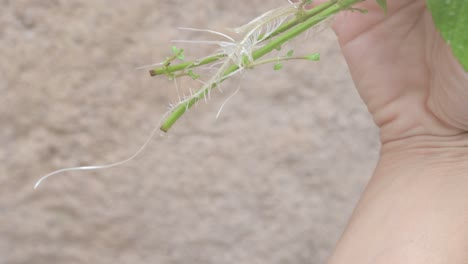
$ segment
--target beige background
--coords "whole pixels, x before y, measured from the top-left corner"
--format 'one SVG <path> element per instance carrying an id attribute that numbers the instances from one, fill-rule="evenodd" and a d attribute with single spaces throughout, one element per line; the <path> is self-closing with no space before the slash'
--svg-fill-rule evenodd
<path id="1" fill-rule="evenodd" d="M 225 94 L 215 92 L 209 104 L 202 103 L 181 120 L 167 137 L 156 136 L 142 155 L 124 166 L 100 171 L 66 173 L 46 181 L 38 191 L 31 188 L 41 175 L 62 167 L 106 163 L 126 158 L 141 145 L 175 96 L 174 86 L 163 78 L 150 78 L 145 71 L 135 71 L 134 67 L 159 61 L 169 54 L 170 40 L 180 38 L 196 39 L 196 34 L 178 31 L 177 26 L 221 29 L 243 23 L 266 10 L 288 2 L 277 0 L 222 1 L 214 0 L 145 0 L 133 1 L 89 0 L 0 0 L 0 264 L 147 263 L 236 263 L 323 263 L 342 232 L 351 211 L 372 172 L 378 151 L 377 130 L 355 90 L 332 32 L 328 31 L 313 39 L 301 39 L 295 52 L 322 52 L 322 61 L 288 64 L 279 73 L 266 66 L 244 74 L 242 79 L 230 81 L 223 86 Z M 194 46 L 186 56 L 201 56 L 211 51 L 213 46 Z M 214 119 L 219 107 L 239 85 L 242 90 L 227 103 L 219 119 Z"/>

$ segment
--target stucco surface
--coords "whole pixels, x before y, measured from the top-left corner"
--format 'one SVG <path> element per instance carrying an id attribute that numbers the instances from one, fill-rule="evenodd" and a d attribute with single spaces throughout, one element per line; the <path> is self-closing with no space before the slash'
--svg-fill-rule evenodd
<path id="1" fill-rule="evenodd" d="M 39 177 L 55 169 L 72 166 L 103 164 L 125 159 L 140 147 L 176 96 L 174 85 L 163 78 L 150 78 L 146 71 L 136 71 L 134 67 L 159 61 L 169 54 L 170 40 L 182 38 L 197 39 L 197 34 L 176 30 L 180 26 L 221 29 L 243 23 L 266 10 L 287 2 L 278 0 L 221 1 L 211 0 L 141 0 L 137 1 L 77 0 L 0 0 L 0 264 L 149 263 L 233 264 L 250 263 L 323 263 L 338 239 L 355 204 L 374 168 L 378 151 L 377 130 L 353 86 L 348 70 L 331 31 L 325 31 L 316 38 L 299 40 L 295 52 L 322 52 L 322 61 L 286 64 L 282 71 L 273 71 L 270 66 L 260 67 L 224 84 L 224 94 L 214 92 L 208 104 L 202 103 L 181 120 L 167 136 L 156 136 L 141 155 L 125 165 L 106 170 L 64 173 L 47 181 L 36 191 L 32 187 Z M 200 56 L 212 50 L 213 46 L 193 45 L 187 56 Z M 219 118 L 214 118 L 223 101 L 240 86 L 240 90 L 225 106 Z"/>

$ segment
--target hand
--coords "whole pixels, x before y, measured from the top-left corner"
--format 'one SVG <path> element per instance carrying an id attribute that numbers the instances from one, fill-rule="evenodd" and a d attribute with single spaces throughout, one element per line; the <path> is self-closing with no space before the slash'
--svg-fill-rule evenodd
<path id="1" fill-rule="evenodd" d="M 373 116 L 376 123 L 381 129 L 381 139 L 383 143 L 420 135 L 443 136 L 454 136 L 468 131 L 468 75 L 454 58 L 449 47 L 436 30 L 430 13 L 427 9 L 424 0 L 389 0 L 387 14 L 378 6 L 375 0 L 368 0 L 356 6 L 370 11 L 367 15 L 356 12 L 347 12 L 336 17 L 333 27 L 338 37 L 343 52 L 358 90 Z"/>
<path id="2" fill-rule="evenodd" d="M 435 28 L 430 12 L 426 9 L 425 0 L 388 0 L 389 8 L 387 15 L 379 8 L 375 0 L 367 0 L 358 6 L 369 10 L 368 15 L 355 12 L 338 15 L 333 26 L 357 88 L 381 130 L 382 151 L 375 173 L 364 192 L 342 237 L 328 263 L 467 263 L 468 231 L 465 227 L 468 214 L 466 203 L 466 192 L 468 182 L 468 75 L 454 58 L 450 50 Z"/>

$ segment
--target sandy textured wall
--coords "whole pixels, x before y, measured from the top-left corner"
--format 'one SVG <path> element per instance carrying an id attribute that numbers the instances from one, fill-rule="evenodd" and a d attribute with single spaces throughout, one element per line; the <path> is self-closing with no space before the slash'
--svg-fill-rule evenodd
<path id="1" fill-rule="evenodd" d="M 166 80 L 150 78 L 146 72 L 132 70 L 137 66 L 158 61 L 168 55 L 169 39 L 178 38 L 177 25 L 219 29 L 244 22 L 266 9 L 288 2 L 277 0 L 222 1 L 214 0 L 151 0 L 129 1 L 94 0 L 0 0 L 0 264 L 147 263 L 233 263 L 322 263 L 338 238 L 373 168 L 378 150 L 376 129 L 355 91 L 347 69 L 331 32 L 325 32 L 314 40 L 301 41 L 298 50 L 322 51 L 321 63 L 301 62 L 275 73 L 269 66 L 244 74 L 241 81 L 226 82 L 224 95 L 215 92 L 209 104 L 202 104 L 177 124 L 169 137 L 156 137 L 142 155 L 126 165 L 102 171 L 66 173 L 47 182 L 36 192 L 31 187 L 41 175 L 61 167 L 105 163 L 125 158 L 141 145 L 175 96 L 174 87 Z M 225 107 L 221 117 L 216 120 L 215 116 L 224 99 L 241 84 L 241 90 Z M 202 55 L 212 48 L 201 46 L 189 55 Z M 193 38 L 193 33 L 183 33 L 182 37 Z"/>

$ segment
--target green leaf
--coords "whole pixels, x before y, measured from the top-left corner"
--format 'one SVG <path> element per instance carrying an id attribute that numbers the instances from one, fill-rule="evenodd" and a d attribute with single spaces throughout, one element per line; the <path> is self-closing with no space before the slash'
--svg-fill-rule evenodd
<path id="1" fill-rule="evenodd" d="M 468 32 L 467 28 L 468 24 L 468 0 L 427 0 L 427 5 L 432 14 L 433 19 L 437 28 L 447 43 L 451 46 L 453 53 L 463 66 L 468 73 Z"/>
<path id="2" fill-rule="evenodd" d="M 192 71 L 194 70 L 189 70 L 187 73 L 188 77 L 189 76 L 194 80 L 196 80 L 200 78 L 200 75 L 197 74 Z"/>
<path id="3" fill-rule="evenodd" d="M 183 60 L 185 59 L 184 50 L 182 49 L 177 48 L 176 46 L 172 46 L 171 48 L 173 53 L 179 60 Z"/>
<path id="4" fill-rule="evenodd" d="M 385 0 L 376 0 L 380 7 L 386 12 L 387 12 L 387 1 Z"/>
<path id="5" fill-rule="evenodd" d="M 294 54 L 294 50 L 290 50 L 290 52 L 289 50 L 286 56 L 289 58 L 293 56 Z"/>
<path id="6" fill-rule="evenodd" d="M 320 55 L 319 53 L 313 53 L 315 54 L 308 55 L 304 57 L 305 59 L 313 61 L 319 61 L 321 56 Z"/>
<path id="7" fill-rule="evenodd" d="M 179 53 L 180 51 L 180 49 L 175 46 L 172 46 L 171 49 L 173 54 L 175 55 Z"/>
<path id="8" fill-rule="evenodd" d="M 283 68 L 283 64 L 279 63 L 276 63 L 273 68 L 274 68 L 275 71 L 281 70 Z"/>

